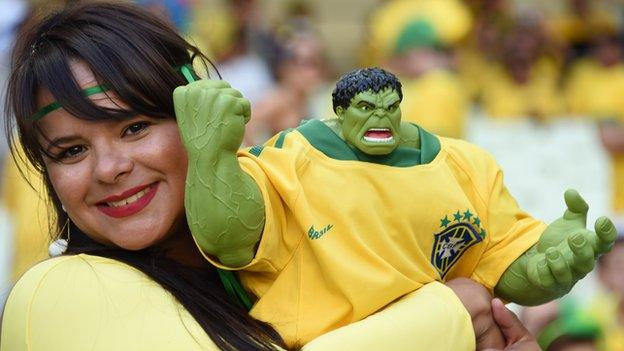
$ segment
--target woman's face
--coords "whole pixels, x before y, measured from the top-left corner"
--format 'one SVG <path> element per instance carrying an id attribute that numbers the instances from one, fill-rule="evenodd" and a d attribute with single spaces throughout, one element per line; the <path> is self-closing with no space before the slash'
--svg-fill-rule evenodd
<path id="1" fill-rule="evenodd" d="M 162 240 L 177 230 L 185 228 L 184 203 L 184 190 L 187 165 L 187 157 L 179 137 L 176 121 L 172 119 L 156 119 L 140 116 L 127 120 L 86 121 L 74 117 L 62 108 L 43 116 L 39 123 L 41 130 L 40 142 L 51 155 L 58 156 L 59 160 L 46 159 L 46 165 L 50 180 L 55 191 L 72 221 L 84 232 L 98 242 L 131 250 L 146 248 Z M 82 89 L 94 86 L 98 84 L 89 68 L 84 64 L 76 62 L 72 64 L 72 72 Z M 112 107 L 124 106 L 113 96 L 110 100 L 104 93 L 90 96 L 98 105 Z M 38 93 L 38 108 L 55 101 L 50 92 L 44 89 Z"/>

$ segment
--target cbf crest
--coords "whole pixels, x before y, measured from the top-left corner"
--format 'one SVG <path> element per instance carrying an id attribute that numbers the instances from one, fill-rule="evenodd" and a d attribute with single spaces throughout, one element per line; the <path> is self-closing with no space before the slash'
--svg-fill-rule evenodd
<path id="1" fill-rule="evenodd" d="M 486 234 L 485 230 L 481 227 L 481 223 L 480 219 L 468 210 L 463 212 L 458 210 L 456 213 L 446 216 L 440 220 L 442 231 L 434 235 L 434 243 L 431 258 L 431 262 L 438 272 L 441 278 L 445 276 L 453 265 L 457 262 L 463 253 L 470 247 L 482 241 Z"/>

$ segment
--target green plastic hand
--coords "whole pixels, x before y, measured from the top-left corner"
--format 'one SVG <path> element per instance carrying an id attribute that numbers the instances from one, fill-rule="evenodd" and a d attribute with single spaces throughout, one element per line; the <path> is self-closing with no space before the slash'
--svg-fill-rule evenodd
<path id="1" fill-rule="evenodd" d="M 260 190 L 252 178 L 240 168 L 236 153 L 243 139 L 245 124 L 250 118 L 250 102 L 224 81 L 200 80 L 175 89 L 173 97 L 180 134 L 188 155 L 188 170 L 185 193 L 185 208 L 189 227 L 199 246 L 207 253 L 215 256 L 225 265 L 233 267 L 241 266 L 251 261 L 255 253 L 255 246 L 260 238 L 264 223 L 264 204 Z"/>
<path id="2" fill-rule="evenodd" d="M 563 216 L 549 225 L 542 234 L 538 242 L 513 263 L 503 275 L 495 289 L 496 295 L 508 300 L 524 305 L 537 305 L 560 297 L 568 293 L 575 283 L 582 278 L 593 269 L 596 257 L 609 251 L 614 244 L 617 234 L 616 230 L 612 222 L 606 217 L 600 217 L 595 223 L 595 232 L 586 228 L 588 205 L 575 190 L 567 190 L 564 196 L 567 208 Z"/>
<path id="3" fill-rule="evenodd" d="M 227 82 L 218 80 L 200 80 L 189 84 L 176 88 L 173 95 L 178 125 L 184 145 L 189 153 L 205 153 L 207 144 L 213 146 L 218 145 L 221 149 L 236 152 L 243 140 L 245 125 L 250 117 L 250 102 L 243 97 L 241 93 L 231 87 Z"/>

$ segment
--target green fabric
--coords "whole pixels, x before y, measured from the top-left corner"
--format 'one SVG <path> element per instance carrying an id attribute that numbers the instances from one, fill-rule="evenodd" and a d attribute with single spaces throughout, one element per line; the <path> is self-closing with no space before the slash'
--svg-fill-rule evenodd
<path id="1" fill-rule="evenodd" d="M 49 113 L 62 107 L 62 106 L 59 102 L 55 101 L 45 106 L 39 110 L 34 114 L 30 117 L 34 120 L 38 120 Z M 195 81 L 198 77 L 190 64 L 186 64 L 176 68 L 176 70 L 182 73 L 189 83 Z M 98 85 L 96 86 L 90 87 L 83 90 L 83 93 L 85 97 L 104 92 L 108 90 L 108 88 L 102 85 Z"/>
<path id="2" fill-rule="evenodd" d="M 242 286 L 240 282 L 233 272 L 221 269 L 217 269 L 220 278 L 227 293 L 232 297 L 238 301 L 247 311 L 251 310 L 253 304 L 249 296 Z"/>
<path id="3" fill-rule="evenodd" d="M 261 153 L 262 152 L 264 147 L 262 146 L 254 146 L 250 148 L 249 151 L 251 154 L 257 157 L 259 157 Z"/>
<path id="4" fill-rule="evenodd" d="M 31 117 L 33 120 L 37 120 L 41 118 L 49 113 L 62 107 L 62 106 L 59 102 L 55 101 L 45 106 L 38 111 Z M 108 90 L 108 88 L 102 85 L 99 85 L 91 87 L 82 90 L 83 94 L 87 97 L 95 94 L 102 93 Z"/>
<path id="5" fill-rule="evenodd" d="M 312 145 L 327 156 L 339 160 L 351 160 L 381 164 L 398 167 L 409 167 L 429 163 L 436 157 L 440 150 L 441 146 L 438 138 L 418 126 L 421 143 L 421 148 L 419 149 L 398 146 L 391 154 L 376 156 L 366 154 L 357 149 L 352 148 L 333 131 L 320 120 L 311 120 L 296 128 L 308 141 Z"/>
<path id="6" fill-rule="evenodd" d="M 277 140 L 276 141 L 274 146 L 277 148 L 282 148 L 284 142 L 285 136 L 293 130 L 292 127 L 281 132 Z"/>

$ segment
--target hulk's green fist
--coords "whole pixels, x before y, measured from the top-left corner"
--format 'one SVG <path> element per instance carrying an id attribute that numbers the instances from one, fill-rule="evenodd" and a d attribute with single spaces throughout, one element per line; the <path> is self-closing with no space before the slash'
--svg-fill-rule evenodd
<path id="1" fill-rule="evenodd" d="M 586 228 L 588 205 L 575 190 L 568 190 L 564 195 L 567 208 L 563 216 L 549 225 L 542 234 L 538 242 L 513 263 L 502 276 L 495 290 L 496 294 L 505 299 L 524 305 L 537 305 L 562 296 L 569 292 L 573 285 L 593 269 L 595 258 L 601 254 L 608 252 L 614 244 L 617 234 L 616 230 L 612 222 L 606 217 L 600 217 L 595 224 L 595 232 Z"/>
<path id="2" fill-rule="evenodd" d="M 200 152 L 206 152 L 206 145 L 219 145 L 222 150 L 235 151 L 240 147 L 244 134 L 244 126 L 250 118 L 250 102 L 236 90 L 231 88 L 227 82 L 218 80 L 199 80 L 176 88 L 173 95 L 176 116 L 183 143 L 189 153 Z"/>

